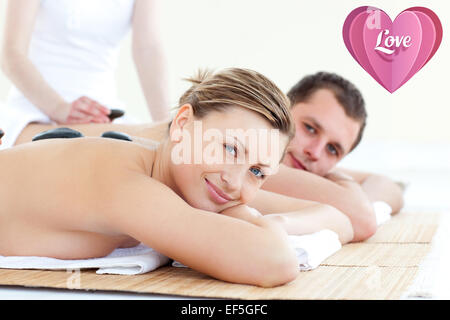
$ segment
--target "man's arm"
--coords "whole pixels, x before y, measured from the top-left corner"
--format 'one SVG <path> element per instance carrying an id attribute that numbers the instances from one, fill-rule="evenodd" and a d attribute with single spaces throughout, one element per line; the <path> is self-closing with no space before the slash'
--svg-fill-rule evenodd
<path id="1" fill-rule="evenodd" d="M 403 192 L 403 187 L 398 183 L 386 176 L 382 175 L 364 172 L 340 168 L 339 168 L 335 170 L 335 171 L 344 173 L 352 177 L 356 182 L 360 184 L 362 188 L 371 202 L 382 201 L 388 204 L 392 209 L 392 214 L 398 213 L 404 205 Z"/>
<path id="2" fill-rule="evenodd" d="M 284 165 L 280 165 L 279 171 L 274 175 L 269 177 L 262 187 L 265 190 L 286 195 L 290 197 L 314 201 L 330 205 L 334 207 L 349 217 L 353 227 L 354 236 L 353 241 L 361 241 L 367 239 L 375 233 L 376 229 L 376 219 L 372 204 L 359 184 L 354 181 L 337 179 L 333 181 L 305 171 L 288 167 Z"/>
<path id="3" fill-rule="evenodd" d="M 348 217 L 332 206 L 290 197 L 283 195 L 263 190 L 259 190 L 254 200 L 249 203 L 249 206 L 258 210 L 267 219 L 275 222 L 281 225 L 286 232 L 291 235 L 300 235 L 313 233 L 324 229 L 328 229 L 337 233 L 342 244 L 350 242 L 353 238 L 353 230 L 352 225 Z"/>
<path id="4" fill-rule="evenodd" d="M 100 190 L 97 210 L 103 213 L 110 229 L 120 234 L 126 234 L 169 257 L 213 277 L 226 281 L 264 286 L 273 286 L 283 284 L 294 279 L 299 271 L 295 252 L 290 246 L 286 233 L 276 223 L 259 219 L 252 223 L 220 214 L 197 209 L 190 206 L 168 187 L 141 173 L 126 171 L 122 173 L 109 176 L 107 184 Z"/>

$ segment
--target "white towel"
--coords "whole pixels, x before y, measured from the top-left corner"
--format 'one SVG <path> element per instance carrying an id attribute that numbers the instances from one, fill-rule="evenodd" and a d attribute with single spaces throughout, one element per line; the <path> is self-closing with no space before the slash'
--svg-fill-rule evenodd
<path id="1" fill-rule="evenodd" d="M 96 274 L 109 274 L 132 275 L 146 273 L 166 264 L 169 262 L 169 258 L 142 244 L 132 248 L 122 248 L 116 249 L 110 254 L 104 257 L 80 260 L 64 260 L 45 257 L 28 256 L 0 256 L 0 268 L 15 269 L 33 269 L 56 270 L 69 270 L 98 268 Z"/>
<path id="2" fill-rule="evenodd" d="M 312 270 L 318 267 L 322 262 L 335 253 L 340 250 L 342 246 L 339 240 L 337 233 L 327 229 L 325 229 L 312 234 L 299 236 L 290 235 L 289 238 L 291 245 L 295 248 L 297 255 L 300 270 L 305 271 Z"/>
<path id="3" fill-rule="evenodd" d="M 342 248 L 342 246 L 336 233 L 327 229 L 325 229 L 312 234 L 298 236 L 296 235 L 289 235 L 289 241 L 296 251 L 300 270 L 303 271 L 308 271 L 316 268 L 327 258 Z M 178 261 L 173 261 L 172 266 L 177 267 L 187 267 Z"/>
<path id="4" fill-rule="evenodd" d="M 375 212 L 377 225 L 378 226 L 388 221 L 391 217 L 392 209 L 388 203 L 381 201 L 375 201 L 377 202 L 373 202 L 373 207 Z"/>
<path id="5" fill-rule="evenodd" d="M 30 256 L 0 256 L 0 268 L 11 269 L 32 269 L 57 270 L 97 269 L 96 274 L 109 274 L 132 275 L 140 274 L 152 271 L 168 263 L 169 258 L 142 244 L 135 247 L 115 249 L 111 254 L 101 258 L 97 258 L 78 260 L 65 260 L 46 257 Z M 341 245 L 335 232 L 328 230 L 323 230 L 312 234 L 299 236 L 290 235 L 289 239 L 296 251 L 300 270 L 304 271 L 314 269 L 324 260 L 340 249 Z M 172 265 L 176 267 L 186 267 L 175 260 Z"/>

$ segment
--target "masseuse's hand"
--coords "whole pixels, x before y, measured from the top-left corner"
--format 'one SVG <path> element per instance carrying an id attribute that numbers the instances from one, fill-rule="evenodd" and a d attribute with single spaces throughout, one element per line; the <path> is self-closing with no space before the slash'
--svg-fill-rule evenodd
<path id="1" fill-rule="evenodd" d="M 84 96 L 79 98 L 71 103 L 71 108 L 68 116 L 65 122 L 69 124 L 82 123 L 91 123 L 89 122 L 98 123 L 109 123 L 110 119 L 106 116 L 111 112 L 108 108 L 100 104 L 96 101 L 88 97 Z"/>
<path id="2" fill-rule="evenodd" d="M 71 103 L 66 103 L 60 106 L 58 115 L 52 118 L 58 123 L 61 124 L 73 124 L 96 123 L 107 123 L 111 122 L 107 115 L 110 114 L 110 110 L 106 107 L 100 104 L 96 101 L 88 97 L 84 96 L 77 99 Z"/>

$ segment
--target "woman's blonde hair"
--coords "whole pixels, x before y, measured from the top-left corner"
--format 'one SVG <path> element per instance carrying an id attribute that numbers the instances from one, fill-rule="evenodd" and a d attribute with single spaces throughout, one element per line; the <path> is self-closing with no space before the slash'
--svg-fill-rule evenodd
<path id="1" fill-rule="evenodd" d="M 290 139 L 294 136 L 295 130 L 294 124 L 290 112 L 290 102 L 286 95 L 270 80 L 259 73 L 252 70 L 239 68 L 229 68 L 215 73 L 208 71 L 199 71 L 195 77 L 186 79 L 193 84 L 182 96 L 179 100 L 179 106 L 186 104 L 192 104 L 194 116 L 198 118 L 202 118 L 212 111 L 224 111 L 230 107 L 242 107 L 258 113 L 262 116 L 276 129 L 287 135 Z"/>

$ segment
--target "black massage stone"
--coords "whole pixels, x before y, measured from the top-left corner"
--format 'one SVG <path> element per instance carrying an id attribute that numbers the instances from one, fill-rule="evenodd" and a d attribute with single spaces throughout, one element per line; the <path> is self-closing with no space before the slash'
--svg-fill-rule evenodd
<path id="1" fill-rule="evenodd" d="M 0 140 L 4 135 L 5 134 L 4 131 L 0 130 Z"/>
<path id="2" fill-rule="evenodd" d="M 123 140 L 128 141 L 132 141 L 132 139 L 127 134 L 115 131 L 107 131 L 102 134 L 101 137 L 108 138 Z"/>
<path id="3" fill-rule="evenodd" d="M 108 116 L 111 121 L 112 121 L 117 118 L 121 117 L 126 113 L 122 110 L 118 109 L 112 109 L 110 110 L 111 112 Z"/>
<path id="4" fill-rule="evenodd" d="M 33 141 L 48 139 L 59 138 L 79 138 L 84 136 L 81 132 L 68 128 L 62 127 L 61 128 L 57 128 L 48 130 L 40 133 L 34 136 L 32 140 Z"/>

